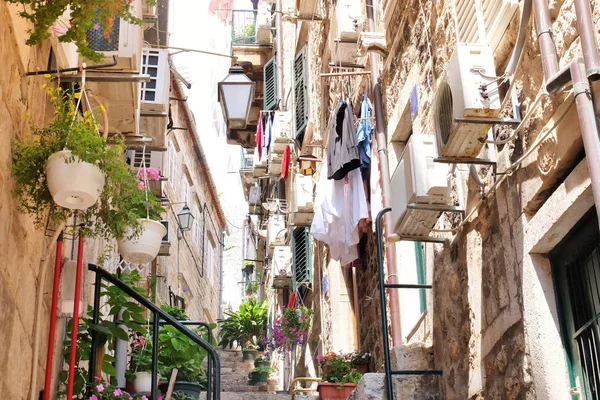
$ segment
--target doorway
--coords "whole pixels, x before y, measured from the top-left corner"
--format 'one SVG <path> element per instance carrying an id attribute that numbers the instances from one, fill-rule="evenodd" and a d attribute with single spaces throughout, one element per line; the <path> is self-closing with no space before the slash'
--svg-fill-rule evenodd
<path id="1" fill-rule="evenodd" d="M 600 234 L 596 212 L 593 207 L 575 226 L 550 254 L 558 308 L 561 333 L 569 367 L 573 399 L 583 399 L 600 400 Z"/>

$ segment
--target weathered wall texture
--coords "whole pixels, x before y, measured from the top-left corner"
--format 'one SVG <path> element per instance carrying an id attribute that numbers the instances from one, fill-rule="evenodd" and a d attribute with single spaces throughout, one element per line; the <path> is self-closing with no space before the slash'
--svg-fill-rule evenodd
<path id="1" fill-rule="evenodd" d="M 519 169 L 503 182 L 496 193 L 488 197 L 477 211 L 455 236 L 447 234 L 444 245 L 428 245 L 428 265 L 433 268 L 433 306 L 425 322 L 432 326 L 435 367 L 445 370 L 440 382 L 441 396 L 448 399 L 481 398 L 535 398 L 539 388 L 545 387 L 539 398 L 547 398 L 548 379 L 542 376 L 556 376 L 556 382 L 566 390 L 564 365 L 554 365 L 538 376 L 544 378 L 537 381 L 532 376 L 531 359 L 538 359 L 538 354 L 529 352 L 536 337 L 526 337 L 534 321 L 524 317 L 524 287 L 549 278 L 540 268 L 537 276 L 529 276 L 527 285 L 522 275 L 523 263 L 531 264 L 533 255 L 523 254 L 530 249 L 528 236 L 554 216 L 536 214 L 583 157 L 577 118 L 566 91 L 551 96 L 540 93 L 543 80 L 537 37 L 532 18 L 527 33 L 523 57 L 515 78 L 515 85 L 521 115 L 532 114 L 515 141 L 498 148 L 498 171 L 502 171 L 518 160 L 522 162 Z M 401 118 L 413 86 L 417 87 L 419 109 L 412 122 L 413 132 L 434 134 L 433 101 L 456 41 L 454 2 L 434 0 L 424 1 L 411 0 L 403 7 L 397 7 L 385 32 L 390 53 L 381 66 L 385 95 L 385 107 L 389 124 L 388 138 L 392 149 L 407 137 L 402 137 Z M 579 50 L 573 1 L 550 2 L 554 20 L 553 31 L 561 67 L 568 63 Z M 520 13 L 518 9 L 495 53 L 496 74 L 502 74 L 517 36 Z M 468 169 L 463 176 L 468 213 L 481 201 L 478 189 L 468 178 Z M 552 136 L 554 141 L 540 147 L 523 160 L 519 159 L 555 121 L 559 122 Z M 535 305 L 540 312 L 554 314 L 555 305 L 552 297 Z M 504 127 L 493 130 L 496 137 L 505 139 L 514 131 Z M 482 168 L 478 172 L 490 183 L 501 176 L 493 177 L 488 169 Z M 592 2 L 594 21 L 600 16 L 600 2 Z M 390 161 L 392 171 L 399 158 L 391 150 Z M 528 226 L 528 220 L 540 225 Z"/>

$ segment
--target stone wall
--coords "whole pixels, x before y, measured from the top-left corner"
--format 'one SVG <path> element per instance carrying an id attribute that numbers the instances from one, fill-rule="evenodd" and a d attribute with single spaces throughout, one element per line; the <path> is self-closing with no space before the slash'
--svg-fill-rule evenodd
<path id="1" fill-rule="evenodd" d="M 433 274 L 432 308 L 427 308 L 433 323 L 432 327 L 435 367 L 445 371 L 440 383 L 442 397 L 450 399 L 477 398 L 534 398 L 543 381 L 533 380 L 531 361 L 539 356 L 529 351 L 536 337 L 527 338 L 532 322 L 524 318 L 524 280 L 522 270 L 524 262 L 531 263 L 527 248 L 528 236 L 555 216 L 537 214 L 555 190 L 564 186 L 563 181 L 583 157 L 575 110 L 569 108 L 568 91 L 549 96 L 541 93 L 543 78 L 537 38 L 532 17 L 527 31 L 523 57 L 514 79 L 520 115 L 530 115 L 516 139 L 498 148 L 498 172 L 503 171 L 517 161 L 521 164 L 511 177 L 492 176 L 491 170 L 478 167 L 479 173 L 488 184 L 503 178 L 496 192 L 482 199 L 478 188 L 468 177 L 468 169 L 461 168 L 466 197 L 466 213 L 478 207 L 456 235 L 445 234 L 445 244 L 427 245 L 429 275 Z M 403 111 L 413 87 L 417 88 L 418 110 L 412 121 L 412 132 L 434 134 L 433 101 L 456 42 L 454 2 L 412 0 L 404 7 L 397 7 L 386 30 L 390 55 L 381 63 L 390 147 L 406 139 L 400 130 Z M 550 2 L 554 20 L 553 31 L 561 67 L 568 63 L 579 50 L 573 1 Z M 515 14 L 494 54 L 496 73 L 501 74 L 506 66 L 516 39 L 520 17 L 520 8 Z M 522 159 L 542 133 L 554 126 L 553 145 L 541 146 Z M 555 303 L 549 300 L 535 304 L 541 312 L 554 314 Z M 544 372 L 560 378 L 561 385 L 566 371 L 556 364 Z M 493 134 L 498 138 L 508 138 L 513 128 L 496 127 Z M 529 276 L 535 286 L 547 276 L 541 270 L 536 277 Z M 598 1 L 592 5 L 595 22 L 600 14 Z M 390 153 L 390 169 L 397 164 L 397 154 Z M 446 224 L 456 227 L 459 223 L 447 218 Z M 545 158 L 553 161 L 549 169 L 544 162 Z M 527 225 L 529 220 L 541 225 Z M 510 100 L 504 110 L 510 111 Z"/>

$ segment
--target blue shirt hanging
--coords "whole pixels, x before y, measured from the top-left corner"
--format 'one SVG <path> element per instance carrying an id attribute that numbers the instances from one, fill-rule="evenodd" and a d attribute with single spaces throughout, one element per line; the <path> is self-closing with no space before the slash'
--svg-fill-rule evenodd
<path id="1" fill-rule="evenodd" d="M 361 105 L 360 118 L 358 126 L 357 135 L 358 148 L 361 162 L 361 172 L 363 179 L 367 179 L 368 177 L 371 160 L 371 137 L 374 129 L 370 118 L 373 116 L 373 110 L 372 105 L 368 97 L 364 95 Z"/>

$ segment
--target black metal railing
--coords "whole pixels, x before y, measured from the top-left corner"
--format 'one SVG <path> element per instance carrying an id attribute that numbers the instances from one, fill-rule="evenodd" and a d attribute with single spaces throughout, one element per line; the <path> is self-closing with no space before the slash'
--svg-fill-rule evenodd
<path id="1" fill-rule="evenodd" d="M 271 28 L 266 26 L 259 26 L 257 20 L 258 12 L 255 10 L 232 10 L 232 46 L 272 46 Z"/>
<path id="2" fill-rule="evenodd" d="M 198 325 L 208 328 L 208 337 L 212 339 L 212 330 L 207 323 L 196 321 L 179 321 L 123 282 L 108 272 L 93 264 L 88 264 L 88 269 L 95 273 L 95 280 L 93 314 L 93 324 L 99 324 L 101 287 L 102 280 L 107 281 L 125 293 L 151 312 L 153 316 L 152 321 L 152 337 L 153 343 L 158 343 L 159 328 L 161 324 L 169 324 L 207 351 L 208 355 L 207 382 L 207 399 L 220 400 L 220 360 L 218 354 L 211 344 L 190 330 L 184 325 Z M 158 346 L 152 345 L 152 384 L 150 400 L 157 400 L 158 386 Z M 91 349 L 89 365 L 89 381 L 93 382 L 96 375 L 95 367 L 96 361 L 97 333 L 92 331 Z"/>
<path id="3" fill-rule="evenodd" d="M 442 375 L 443 370 L 392 370 L 390 360 L 389 335 L 387 321 L 387 306 L 385 289 L 431 289 L 432 285 L 422 284 L 385 284 L 383 264 L 383 253 L 382 236 L 381 221 L 385 213 L 390 212 L 391 208 L 388 207 L 381 210 L 376 217 L 376 230 L 377 250 L 379 277 L 380 299 L 382 322 L 382 327 L 384 350 L 384 357 L 386 385 L 388 396 L 388 400 L 394 400 L 393 384 L 392 379 L 393 375 Z"/>

